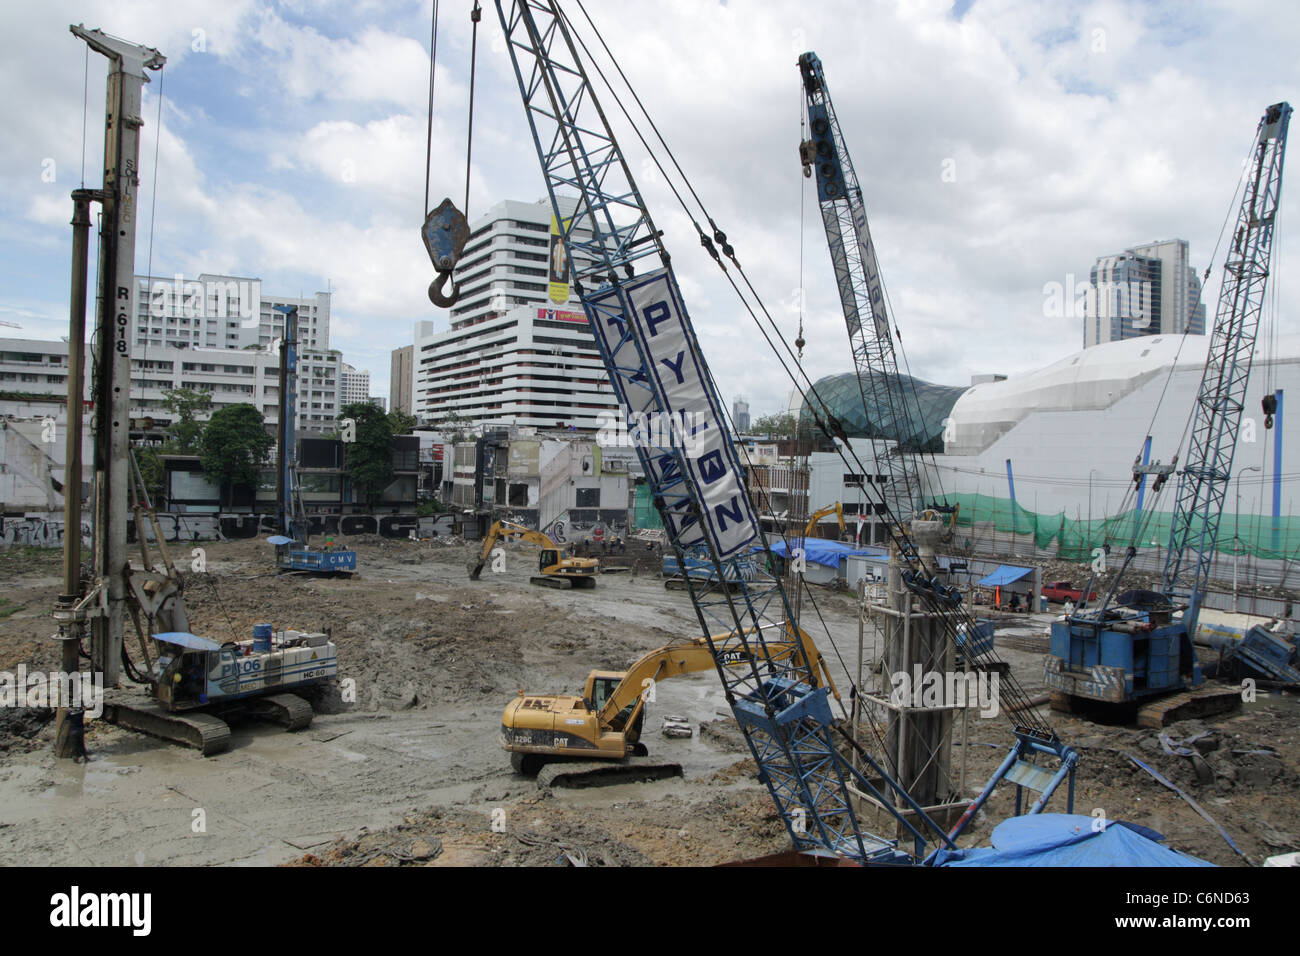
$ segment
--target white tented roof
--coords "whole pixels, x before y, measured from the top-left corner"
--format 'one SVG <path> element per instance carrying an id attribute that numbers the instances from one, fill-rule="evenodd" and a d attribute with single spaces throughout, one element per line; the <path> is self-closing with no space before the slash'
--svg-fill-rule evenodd
<path id="1" fill-rule="evenodd" d="M 1141 413 L 1146 428 L 1176 360 L 1180 384 L 1176 410 L 1171 406 L 1164 411 L 1176 416 L 1179 430 L 1189 410 L 1211 341 L 1209 335 L 1155 335 L 1102 344 L 1071 354 L 1041 369 L 1012 376 L 1006 380 L 973 385 L 956 401 L 945 429 L 945 455 L 980 455 L 1032 415 L 1067 413 L 1057 427 L 1082 428 L 1085 420 L 1067 418 L 1069 413 L 1104 413 L 1102 433 L 1093 437 L 1100 440 L 1120 423 L 1108 417 L 1127 396 L 1149 386 L 1152 394 L 1144 398 Z M 1276 350 L 1267 357 L 1276 365 L 1294 370 L 1300 363 L 1300 336 L 1279 337 Z M 1253 368 L 1258 374 L 1265 365 L 1265 341 L 1258 341 Z"/>
<path id="2" fill-rule="evenodd" d="M 1101 344 L 1065 357 L 1041 369 L 996 382 L 977 384 L 966 391 L 953 407 L 952 418 L 959 428 L 1018 420 L 1031 411 L 1072 411 L 1109 408 L 1125 395 L 1157 376 L 1165 376 L 1176 359 L 1179 368 L 1203 368 L 1209 348 L 1210 335 L 1155 335 Z M 1274 361 L 1293 362 L 1300 360 L 1300 336 L 1281 337 Z M 1263 341 L 1256 348 L 1255 365 L 1263 363 Z"/>

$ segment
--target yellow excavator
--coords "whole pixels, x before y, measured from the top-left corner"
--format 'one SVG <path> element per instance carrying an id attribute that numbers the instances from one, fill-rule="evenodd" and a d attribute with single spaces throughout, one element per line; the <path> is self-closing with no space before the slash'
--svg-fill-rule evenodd
<path id="1" fill-rule="evenodd" d="M 817 510 L 810 515 L 804 533 L 805 538 L 814 537 L 819 522 L 824 517 L 834 514 L 838 522 L 839 530 L 842 535 L 846 528 L 843 513 L 842 503 L 837 501 L 832 504 Z"/>
<path id="2" fill-rule="evenodd" d="M 471 580 L 478 580 L 493 550 L 501 540 L 514 537 L 536 544 L 541 548 L 539 559 L 539 574 L 530 578 L 531 584 L 559 588 L 595 588 L 600 566 L 598 559 L 569 557 L 564 554 L 563 549 L 545 534 L 507 521 L 496 521 L 485 538 L 479 558 L 468 566 Z"/>
<path id="3" fill-rule="evenodd" d="M 665 679 L 714 668 L 714 658 L 708 642 L 703 637 L 662 646 L 644 655 L 625 672 L 592 670 L 586 679 L 582 696 L 529 693 L 522 692 L 504 708 L 500 743 L 510 755 L 513 769 L 527 776 L 539 774 L 539 783 L 550 784 L 562 776 L 570 786 L 620 777 L 648 778 L 680 775 L 681 765 L 641 760 L 649 755 L 640 739 L 647 699 L 653 696 L 653 686 Z M 811 670 L 839 701 L 839 692 L 814 641 L 801 629 L 791 629 L 787 623 L 783 640 L 767 639 L 768 652 L 778 661 L 797 653 L 805 654 Z M 713 638 L 716 644 L 736 646 L 726 657 L 727 666 L 748 666 L 750 662 L 744 646 L 728 635 Z"/>

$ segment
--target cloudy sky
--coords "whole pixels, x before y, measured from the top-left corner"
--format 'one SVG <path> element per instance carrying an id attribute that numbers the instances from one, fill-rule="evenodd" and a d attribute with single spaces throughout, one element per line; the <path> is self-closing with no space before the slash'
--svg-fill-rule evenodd
<path id="1" fill-rule="evenodd" d="M 809 48 L 819 54 L 868 205 L 871 225 L 911 371 L 929 381 L 964 385 L 972 374 L 1026 372 L 1081 346 L 1081 318 L 1053 315 L 1044 286 L 1084 282 L 1095 257 L 1154 239 L 1185 237 L 1198 271 L 1208 265 L 1261 112 L 1300 91 L 1300 20 L 1289 1 L 1155 3 L 952 0 L 796 3 L 791 0 L 587 0 L 587 8 L 789 339 L 796 337 L 795 288 L 806 288 L 805 366 L 814 378 L 852 368 L 815 200 L 797 159 L 803 101 L 795 57 Z M 101 182 L 105 59 L 77 40 L 67 29 L 76 21 L 163 51 L 168 66 L 146 89 L 137 270 L 163 276 L 207 272 L 262 277 L 265 289 L 292 295 L 334 291 L 332 342 L 387 395 L 390 350 L 410 342 L 415 320 L 447 321 L 425 298 L 432 271 L 418 234 L 424 207 L 430 4 L 426 2 L 114 2 L 5 4 L 0 19 L 11 46 L 1 65 L 5 127 L 0 146 L 0 320 L 21 325 L 2 334 L 52 339 L 66 334 L 72 188 Z M 791 386 L 656 175 L 640 181 L 667 243 L 723 399 L 746 395 L 756 416 L 784 407 Z M 492 4 L 486 2 L 480 35 L 469 216 L 502 199 L 537 200 L 545 191 Z M 430 203 L 464 197 L 471 2 L 441 3 Z M 1284 272 L 1300 252 L 1293 229 L 1300 183 L 1284 189 L 1275 272 L 1282 332 L 1300 299 Z M 629 133 L 621 141 L 634 172 L 646 168 L 642 146 Z M 1205 298 L 1213 316 L 1223 253 L 1218 253 Z"/>

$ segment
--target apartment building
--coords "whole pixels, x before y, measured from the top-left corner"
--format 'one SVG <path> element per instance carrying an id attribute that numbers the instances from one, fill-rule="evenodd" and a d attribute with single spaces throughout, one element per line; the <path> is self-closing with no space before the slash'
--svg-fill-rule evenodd
<path id="1" fill-rule="evenodd" d="M 590 432 L 596 430 L 601 414 L 617 411 L 617 402 L 579 300 L 570 292 L 568 267 L 548 200 L 531 203 L 509 200 L 498 203 L 472 224 L 470 239 L 453 277 L 461 289 L 458 303 L 447 312 L 445 330 L 434 333 L 435 322 L 418 323 L 413 350 L 413 407 L 418 418 L 435 425 L 453 417 L 481 429 L 517 426 Z M 589 234 L 580 225 L 574 227 L 578 236 Z"/>

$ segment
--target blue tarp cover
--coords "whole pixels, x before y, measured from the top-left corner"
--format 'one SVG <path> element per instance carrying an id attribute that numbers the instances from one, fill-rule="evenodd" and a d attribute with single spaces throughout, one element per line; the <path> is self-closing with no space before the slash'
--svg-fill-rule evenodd
<path id="1" fill-rule="evenodd" d="M 1109 821 L 1102 831 L 1094 831 L 1094 817 L 1075 814 L 1043 814 L 1013 817 L 998 825 L 991 834 L 992 847 L 952 851 L 939 849 L 934 858 L 935 866 L 999 867 L 1023 866 L 1028 867 L 1194 867 L 1215 865 L 1166 847 L 1118 821 Z"/>
<path id="2" fill-rule="evenodd" d="M 866 549 L 858 548 L 853 545 L 828 539 L 791 537 L 788 541 L 793 548 L 804 547 L 806 561 L 832 568 L 838 568 L 841 559 L 851 555 L 882 556 L 880 549 Z M 787 546 L 785 540 L 779 540 L 771 544 L 771 551 L 782 558 L 786 557 Z"/>
<path id="3" fill-rule="evenodd" d="M 1032 568 L 1004 565 L 1000 565 L 996 570 L 978 582 L 978 586 L 992 587 L 997 586 L 1004 586 L 1019 580 L 1028 575 L 1032 574 Z"/>
<path id="4" fill-rule="evenodd" d="M 220 650 L 221 645 L 210 639 L 194 635 L 187 632 L 165 632 L 153 635 L 155 639 L 161 642 L 179 646 L 193 650 L 216 651 Z"/>

